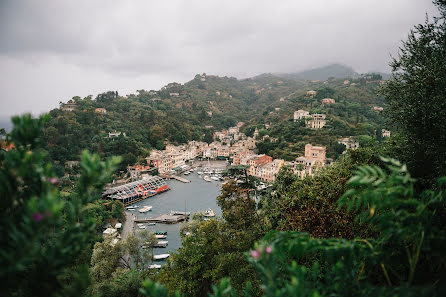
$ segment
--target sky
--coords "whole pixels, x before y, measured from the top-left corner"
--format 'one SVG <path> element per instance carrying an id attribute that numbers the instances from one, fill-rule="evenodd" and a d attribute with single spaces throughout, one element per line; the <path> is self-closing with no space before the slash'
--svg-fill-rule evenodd
<path id="1" fill-rule="evenodd" d="M 63 0 L 0 0 L 0 121 L 15 114 L 31 112 L 35 115 L 48 111 L 75 96 L 84 97 L 116 89 L 121 95 L 134 93 L 138 90 L 158 89 L 171 82 L 183 83 L 192 79 L 196 73 L 202 73 L 243 78 L 263 73 L 296 72 L 333 63 L 341 63 L 352 67 L 359 73 L 374 71 L 389 72 L 390 56 L 397 54 L 400 45 L 414 25 L 424 22 L 426 15 L 436 15 L 436 9 L 430 0 L 283 0 L 279 1 L 247 0 L 243 1 L 185 0 L 154 1 L 150 0 L 119 1 Z"/>

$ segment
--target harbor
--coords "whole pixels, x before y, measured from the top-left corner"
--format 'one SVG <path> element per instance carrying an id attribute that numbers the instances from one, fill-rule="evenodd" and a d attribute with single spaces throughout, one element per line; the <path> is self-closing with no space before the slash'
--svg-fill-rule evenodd
<path id="1" fill-rule="evenodd" d="M 212 209 L 217 216 L 221 215 L 221 211 L 216 202 L 216 198 L 220 193 L 221 185 L 221 181 L 206 182 L 200 174 L 199 176 L 196 170 L 187 175 L 187 180 L 191 181 L 188 183 L 175 179 L 166 180 L 170 190 L 145 199 L 131 205 L 134 206 L 125 210 L 131 220 L 131 224 L 134 231 L 145 230 L 158 233 L 157 239 L 160 241 L 168 241 L 168 244 L 162 244 L 163 247 L 155 247 L 153 250 L 154 255 L 163 254 L 169 254 L 177 250 L 181 245 L 180 230 L 181 224 L 186 217 L 198 211 L 206 212 L 208 209 Z M 141 213 L 138 209 L 142 209 L 146 206 L 152 206 L 150 211 Z M 222 169 L 226 162 L 214 162 Z M 158 259 L 157 263 L 161 264 L 167 259 Z M 203 162 L 203 166 L 208 165 L 208 162 Z"/>

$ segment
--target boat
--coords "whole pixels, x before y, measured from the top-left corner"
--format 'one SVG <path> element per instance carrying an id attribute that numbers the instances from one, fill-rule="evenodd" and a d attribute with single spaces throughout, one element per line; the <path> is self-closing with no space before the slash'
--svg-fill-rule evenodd
<path id="1" fill-rule="evenodd" d="M 204 173 L 202 171 L 198 171 L 197 173 L 198 175 L 202 175 Z"/>
<path id="2" fill-rule="evenodd" d="M 152 208 L 152 206 L 144 206 L 143 208 L 139 209 L 140 214 L 141 213 L 144 213 L 150 211 Z"/>
<path id="3" fill-rule="evenodd" d="M 148 226 L 152 226 L 156 225 L 156 223 L 152 222 L 147 224 Z"/>
<path id="4" fill-rule="evenodd" d="M 128 210 L 133 210 L 139 207 L 140 206 L 135 206 L 137 205 L 133 206 L 129 206 L 125 208 Z"/>
<path id="5" fill-rule="evenodd" d="M 205 217 L 215 217 L 216 215 L 215 211 L 214 211 L 211 209 L 207 209 L 204 214 Z"/>
<path id="6" fill-rule="evenodd" d="M 171 216 L 185 215 L 189 216 L 190 214 L 190 212 L 179 211 L 175 211 L 171 210 L 170 213 Z"/>
<path id="7" fill-rule="evenodd" d="M 206 176 L 203 177 L 204 180 L 208 182 L 209 182 L 213 181 L 209 178 L 210 177 L 206 175 Z"/>
<path id="8" fill-rule="evenodd" d="M 161 254 L 157 255 L 153 255 L 153 260 L 163 260 L 169 258 L 170 254 Z"/>
<path id="9" fill-rule="evenodd" d="M 190 173 L 190 171 L 187 171 L 182 174 L 186 175 L 189 175 Z"/>
<path id="10" fill-rule="evenodd" d="M 167 231 L 155 231 L 155 234 L 158 235 L 167 235 Z"/>
<path id="11" fill-rule="evenodd" d="M 167 247 L 168 243 L 168 241 L 157 241 L 156 245 L 155 243 L 153 247 L 163 248 Z"/>
<path id="12" fill-rule="evenodd" d="M 188 171 L 193 172 L 194 172 L 194 169 L 192 168 Z"/>
<path id="13" fill-rule="evenodd" d="M 154 236 L 157 238 L 155 239 L 166 239 L 167 237 L 167 235 L 159 234 Z"/>
<path id="14" fill-rule="evenodd" d="M 217 181 L 221 180 L 216 176 L 211 176 L 210 178 L 213 180 Z"/>
<path id="15" fill-rule="evenodd" d="M 139 229 L 146 229 L 146 226 L 142 225 L 144 226 L 138 226 Z"/>
<path id="16" fill-rule="evenodd" d="M 151 264 L 153 265 L 149 265 L 148 268 L 151 269 L 159 269 L 163 266 L 156 264 Z"/>

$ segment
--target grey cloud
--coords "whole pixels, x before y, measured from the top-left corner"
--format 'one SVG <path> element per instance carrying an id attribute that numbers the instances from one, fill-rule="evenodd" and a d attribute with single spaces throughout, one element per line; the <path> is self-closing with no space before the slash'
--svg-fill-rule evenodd
<path id="1" fill-rule="evenodd" d="M 413 25 L 424 21 L 425 13 L 434 14 L 435 9 L 430 0 L 409 1 L 405 0 L 298 0 L 268 1 L 258 0 L 236 1 L 192 0 L 152 1 L 148 0 L 122 1 L 62 1 L 20 1 L 2 0 L 0 5 L 0 87 L 5 95 L 0 102 L 0 114 L 9 114 L 24 110 L 44 111 L 61 100 L 75 96 L 110 89 L 131 92 L 135 90 L 156 88 L 175 80 L 183 82 L 202 72 L 226 75 L 253 75 L 265 72 L 293 72 L 335 62 L 340 62 L 351 66 L 360 72 L 372 70 L 388 71 L 389 53 L 395 53 Z"/>

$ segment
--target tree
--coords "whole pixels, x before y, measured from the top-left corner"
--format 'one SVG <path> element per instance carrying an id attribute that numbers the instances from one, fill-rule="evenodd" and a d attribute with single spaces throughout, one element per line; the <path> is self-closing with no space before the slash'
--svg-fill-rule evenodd
<path id="1" fill-rule="evenodd" d="M 13 118 L 14 127 L 7 138 L 15 144 L 16 149 L 6 152 L 0 150 L 0 233 L 4 236 L 0 236 L 0 282 L 7 285 L 2 291 L 11 296 L 80 296 L 88 284 L 88 266 L 78 262 L 79 258 L 96 237 L 94 219 L 84 215 L 87 211 L 86 205 L 98 199 L 105 183 L 109 181 L 120 159 L 114 158 L 102 163 L 98 156 L 83 152 L 81 156 L 81 173 L 73 193 L 67 197 L 62 196 L 57 188 L 59 181 L 55 176 L 50 163 L 44 162 L 45 152 L 42 148 L 44 123 L 49 120 L 47 115 L 35 120 L 29 115 Z"/>
<path id="2" fill-rule="evenodd" d="M 446 168 L 444 164 L 446 160 L 446 136 L 444 132 L 446 128 L 446 78 L 446 4 L 445 0 L 435 1 L 440 13 L 440 18 L 417 25 L 411 31 L 407 40 L 403 44 L 397 58 L 393 58 L 391 63 L 392 71 L 392 76 L 386 83 L 382 89 L 381 94 L 385 97 L 387 106 L 384 111 L 389 125 L 402 133 L 406 139 L 400 143 L 405 154 L 401 156 L 402 161 L 406 162 L 413 173 L 414 177 L 419 179 L 420 184 L 428 185 L 434 183 L 433 177 L 446 174 Z"/>

